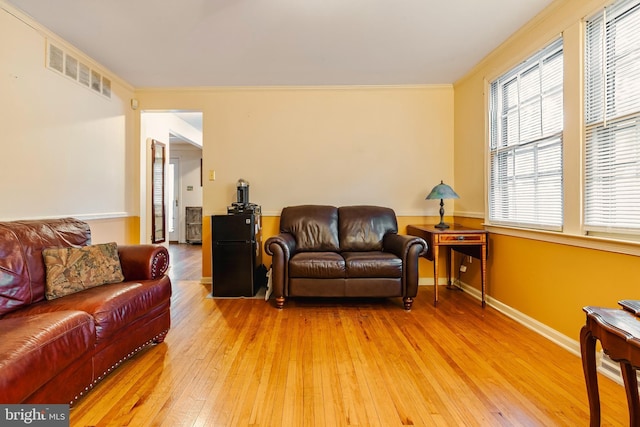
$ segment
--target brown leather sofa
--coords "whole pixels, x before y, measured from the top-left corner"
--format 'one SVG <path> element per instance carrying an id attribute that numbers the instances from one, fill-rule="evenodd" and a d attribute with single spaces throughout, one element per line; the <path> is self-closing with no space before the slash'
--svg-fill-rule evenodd
<path id="1" fill-rule="evenodd" d="M 68 218 L 55 220 L 0 222 L 0 403 L 65 403 L 72 404 L 121 363 L 149 344 L 162 342 L 170 327 L 171 282 L 165 274 L 169 261 L 168 249 L 159 245 L 135 245 L 119 246 L 118 251 L 124 282 L 97 286 L 51 300 L 45 298 L 46 269 L 42 254 L 43 249 L 58 247 L 82 247 L 91 243 L 90 229 L 87 223 L 75 219 Z"/>
<path id="2" fill-rule="evenodd" d="M 287 297 L 402 297 L 405 309 L 410 310 L 418 288 L 418 257 L 427 250 L 427 243 L 421 238 L 398 234 L 397 217 L 392 209 L 378 206 L 352 206 L 338 207 L 319 205 L 304 205 L 283 208 L 280 219 L 280 233 L 265 241 L 265 252 L 272 256 L 271 284 L 277 307 L 282 308 Z"/>

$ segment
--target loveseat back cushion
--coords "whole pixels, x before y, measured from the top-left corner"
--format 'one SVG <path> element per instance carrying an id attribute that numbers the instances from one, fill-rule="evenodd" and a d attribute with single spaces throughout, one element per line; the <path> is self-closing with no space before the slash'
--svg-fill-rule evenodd
<path id="1" fill-rule="evenodd" d="M 390 208 L 375 206 L 346 206 L 338 208 L 340 251 L 379 251 L 383 250 L 383 239 L 385 234 L 390 233 L 397 233 L 398 229 L 396 216 L 394 211 Z"/>
<path id="2" fill-rule="evenodd" d="M 89 225 L 82 221 L 71 218 L 59 219 L 0 222 L 0 316 L 24 306 L 44 299 L 46 279 L 44 260 L 42 254 L 43 249 L 53 247 L 78 247 L 87 245 L 91 243 L 91 238 Z"/>
<path id="3" fill-rule="evenodd" d="M 293 234 L 296 242 L 296 252 L 325 251 L 331 251 L 335 252 L 339 251 L 340 245 L 338 239 L 338 208 L 332 206 L 318 205 L 301 205 L 297 206 L 285 207 L 282 211 L 280 219 L 280 232 Z"/>

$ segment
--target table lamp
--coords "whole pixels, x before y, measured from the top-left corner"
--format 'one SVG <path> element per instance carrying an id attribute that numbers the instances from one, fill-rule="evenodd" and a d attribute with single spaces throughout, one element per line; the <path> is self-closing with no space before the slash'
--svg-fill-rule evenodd
<path id="1" fill-rule="evenodd" d="M 444 223 L 443 219 L 444 213 L 444 199 L 458 199 L 459 197 L 452 188 L 441 180 L 441 183 L 435 186 L 427 196 L 425 200 L 436 199 L 440 199 L 440 223 L 434 226 L 439 229 L 445 229 L 450 228 L 448 224 Z"/>

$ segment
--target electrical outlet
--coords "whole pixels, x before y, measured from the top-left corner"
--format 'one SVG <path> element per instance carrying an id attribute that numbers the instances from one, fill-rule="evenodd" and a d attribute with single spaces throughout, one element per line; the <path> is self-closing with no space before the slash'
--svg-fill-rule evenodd
<path id="1" fill-rule="evenodd" d="M 467 267 L 465 265 L 461 265 L 460 268 L 460 272 L 464 273 L 465 271 L 466 273 Z"/>

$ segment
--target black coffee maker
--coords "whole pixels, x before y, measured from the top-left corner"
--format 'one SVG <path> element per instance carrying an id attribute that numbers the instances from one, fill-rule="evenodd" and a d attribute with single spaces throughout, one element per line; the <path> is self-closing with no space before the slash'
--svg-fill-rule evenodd
<path id="1" fill-rule="evenodd" d="M 249 182 L 243 179 L 239 179 L 237 183 L 237 201 L 232 203 L 227 209 L 228 214 L 248 213 L 252 213 L 259 214 L 261 211 L 260 206 L 249 202 Z"/>
<path id="2" fill-rule="evenodd" d="M 241 178 L 237 183 L 237 204 L 243 206 L 249 204 L 249 182 Z"/>

